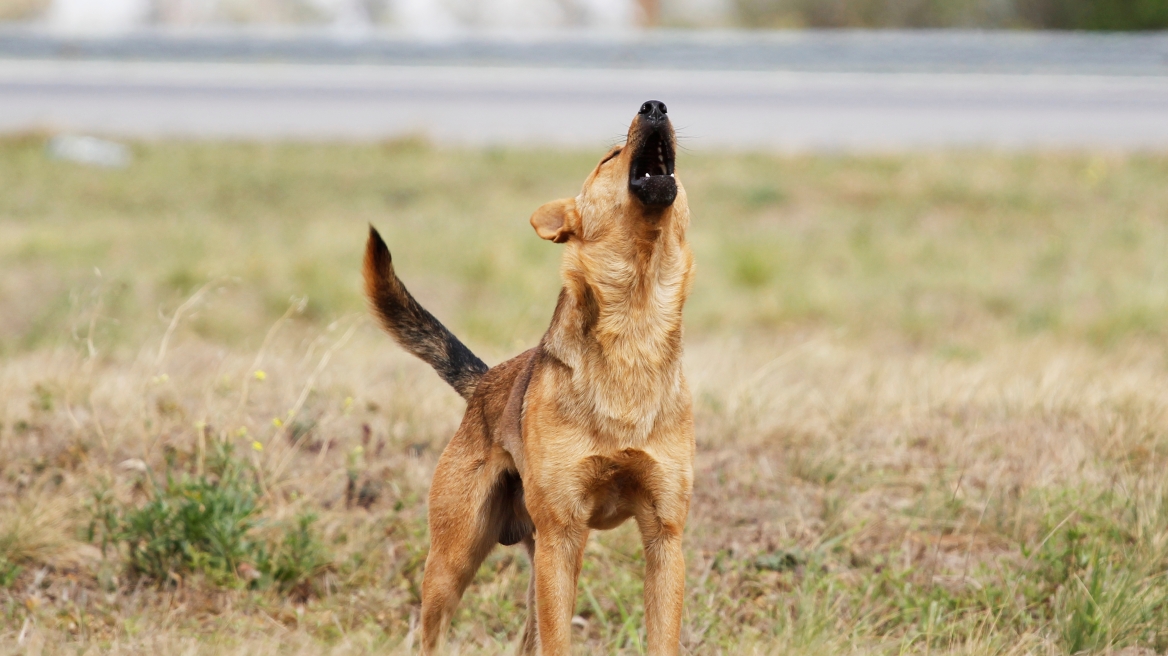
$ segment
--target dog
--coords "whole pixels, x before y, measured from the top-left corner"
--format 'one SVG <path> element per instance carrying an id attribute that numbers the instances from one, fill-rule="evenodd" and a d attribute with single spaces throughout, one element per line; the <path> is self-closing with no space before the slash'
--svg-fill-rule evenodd
<path id="1" fill-rule="evenodd" d="M 528 618 L 518 647 L 521 654 L 568 655 L 578 576 L 589 531 L 612 529 L 632 517 L 639 527 L 645 552 L 644 608 L 649 654 L 675 654 L 679 650 L 685 571 L 682 538 L 691 500 L 695 444 L 691 397 L 682 368 L 682 311 L 693 280 L 693 257 L 685 238 L 690 217 L 685 192 L 675 173 L 676 138 L 665 105 L 658 101 L 645 102 L 629 127 L 625 144 L 611 148 L 588 176 L 578 196 L 542 204 L 529 219 L 539 237 L 565 246 L 561 269 L 563 284 L 549 327 L 537 346 L 490 369 L 414 299 L 395 274 L 389 249 L 371 225 L 362 271 L 371 310 L 399 345 L 431 365 L 468 402 L 463 421 L 438 460 L 429 496 L 430 545 L 422 585 L 421 650 L 426 655 L 442 649 L 454 610 L 481 563 L 496 544 L 523 544 L 533 564 L 528 591 Z"/>

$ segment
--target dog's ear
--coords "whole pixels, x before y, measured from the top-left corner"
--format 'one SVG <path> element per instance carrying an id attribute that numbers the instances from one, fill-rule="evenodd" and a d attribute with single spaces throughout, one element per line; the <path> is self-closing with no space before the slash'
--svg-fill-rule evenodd
<path id="1" fill-rule="evenodd" d="M 579 215 L 577 211 L 575 199 L 569 198 L 549 202 L 539 207 L 531 217 L 530 222 L 539 237 L 558 243 L 566 242 L 579 226 Z"/>

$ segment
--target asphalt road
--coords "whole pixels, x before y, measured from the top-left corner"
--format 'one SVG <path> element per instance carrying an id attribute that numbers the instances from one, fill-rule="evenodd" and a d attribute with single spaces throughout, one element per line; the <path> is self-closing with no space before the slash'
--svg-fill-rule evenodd
<path id="1" fill-rule="evenodd" d="M 0 26 L 0 59 L 35 59 L 157 61 L 204 61 L 371 64 L 401 66 L 594 68 L 739 71 L 1034 74 L 1168 76 L 1168 32 L 1123 33 L 930 30 L 795 30 L 779 31 L 657 30 L 646 32 L 529 31 L 505 33 L 484 32 L 408 34 L 385 31 L 340 31 L 328 28 L 243 28 L 143 29 L 117 34 L 70 35 L 32 26 Z"/>
<path id="2" fill-rule="evenodd" d="M 555 57 L 514 56 L 466 60 L 451 56 L 418 59 L 418 54 L 451 52 L 449 44 L 413 50 L 410 57 L 332 58 L 328 64 L 305 63 L 306 57 L 284 56 L 269 64 L 262 56 L 200 56 L 170 62 L 142 61 L 160 53 L 107 52 L 107 61 L 69 58 L 56 51 L 22 50 L 0 43 L 0 132 L 40 129 L 136 137 L 354 139 L 380 139 L 419 134 L 441 143 L 601 145 L 619 140 L 638 105 L 649 97 L 665 101 L 687 148 L 890 150 L 939 146 L 1168 149 L 1168 80 L 1160 51 L 1142 60 L 1121 57 L 1129 41 L 1054 42 L 1005 40 L 996 59 L 983 41 L 969 36 L 965 61 L 935 42 L 937 65 L 914 64 L 913 49 L 885 34 L 874 43 L 867 37 L 836 54 L 813 39 L 792 50 L 785 41 L 768 56 L 755 53 L 750 61 L 727 56 L 725 50 L 682 47 L 693 67 L 666 66 L 659 60 L 660 42 L 619 66 L 568 65 Z M 879 67 L 864 68 L 863 48 L 886 54 Z M 1134 45 L 1156 48 L 1167 43 L 1159 36 Z M 85 55 L 93 43 L 68 52 Z M 954 65 L 979 58 L 981 65 Z"/>
<path id="3" fill-rule="evenodd" d="M 186 64 L 0 61 L 0 131 L 43 129 L 141 137 L 375 139 L 417 134 L 445 143 L 528 143 L 595 144 L 616 141 L 641 102 L 652 97 L 666 102 L 687 148 L 729 147 L 752 149 L 888 149 L 943 145 L 1168 148 L 1168 80 L 1156 77 L 1125 77 L 947 74 L 886 74 L 555 69 L 190 63 Z"/>

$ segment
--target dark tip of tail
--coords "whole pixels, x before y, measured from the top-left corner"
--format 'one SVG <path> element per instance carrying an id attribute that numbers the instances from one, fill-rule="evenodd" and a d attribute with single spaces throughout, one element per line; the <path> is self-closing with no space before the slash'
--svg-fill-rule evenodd
<path id="1" fill-rule="evenodd" d="M 370 225 L 364 261 L 363 273 L 367 293 L 372 299 L 377 284 L 385 281 L 386 274 L 392 272 L 392 257 L 384 241 L 376 229 Z"/>
<path id="2" fill-rule="evenodd" d="M 367 254 L 373 254 L 379 258 L 383 257 L 387 260 L 391 258 L 388 248 L 381 236 L 374 226 L 370 223 L 369 228 L 369 234 L 367 248 Z"/>

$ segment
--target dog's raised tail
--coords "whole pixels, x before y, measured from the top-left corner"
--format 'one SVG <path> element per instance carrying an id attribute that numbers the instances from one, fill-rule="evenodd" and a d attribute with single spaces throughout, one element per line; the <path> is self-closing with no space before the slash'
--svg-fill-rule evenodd
<path id="1" fill-rule="evenodd" d="M 363 272 L 366 294 L 373 312 L 387 332 L 405 349 L 429 364 L 466 400 L 471 398 L 480 379 L 488 370 L 487 365 L 477 357 L 432 315 L 418 304 L 395 274 L 390 253 L 379 233 L 371 225 L 364 261 Z"/>

